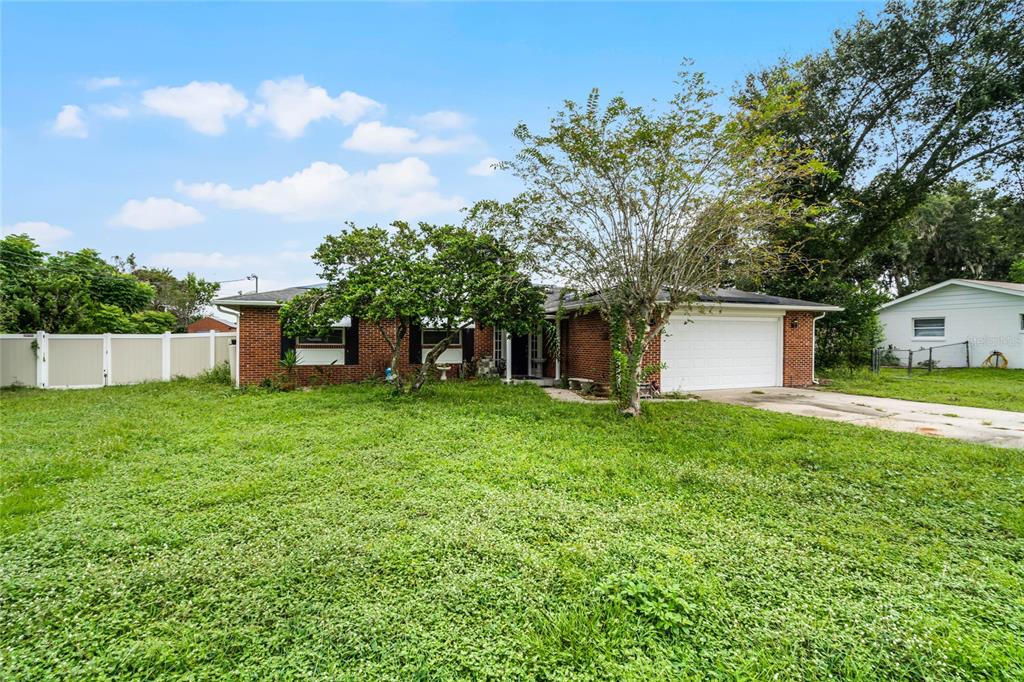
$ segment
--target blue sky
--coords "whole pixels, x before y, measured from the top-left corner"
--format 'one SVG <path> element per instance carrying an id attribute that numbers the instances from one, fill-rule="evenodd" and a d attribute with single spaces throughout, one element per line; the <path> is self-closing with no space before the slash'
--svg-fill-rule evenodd
<path id="1" fill-rule="evenodd" d="M 363 224 L 401 219 L 458 220 L 458 208 L 481 198 L 507 198 L 518 189 L 514 179 L 490 172 L 489 160 L 509 158 L 515 151 L 511 130 L 519 122 L 542 126 L 564 98 L 584 98 L 591 87 L 638 102 L 669 98 L 681 59 L 691 58 L 716 87 L 728 91 L 751 70 L 825 47 L 834 28 L 851 25 L 859 11 L 876 12 L 878 3 L 758 3 L 656 4 L 98 4 L 2 4 L 2 221 L 4 232 L 29 230 L 50 250 L 94 247 L 108 257 L 135 252 L 140 262 L 225 280 L 257 272 L 263 290 L 317 279 L 309 254 L 322 238 L 349 220 Z M 225 284 L 226 293 L 251 287 L 243 281 Z"/>

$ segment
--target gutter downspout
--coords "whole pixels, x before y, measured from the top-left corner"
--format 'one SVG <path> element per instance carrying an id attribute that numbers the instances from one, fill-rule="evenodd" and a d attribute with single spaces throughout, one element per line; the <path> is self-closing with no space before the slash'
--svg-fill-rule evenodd
<path id="1" fill-rule="evenodd" d="M 824 317 L 827 313 L 822 313 L 812 319 L 812 385 L 819 385 L 819 382 L 816 377 L 816 322 Z"/>

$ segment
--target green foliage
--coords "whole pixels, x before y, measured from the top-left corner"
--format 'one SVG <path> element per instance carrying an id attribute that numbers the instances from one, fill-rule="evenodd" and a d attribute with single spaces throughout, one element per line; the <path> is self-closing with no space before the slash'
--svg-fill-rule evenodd
<path id="1" fill-rule="evenodd" d="M 525 333 L 542 321 L 544 293 L 530 282 L 523 257 L 494 235 L 458 226 L 421 224 L 414 226 L 398 221 L 388 229 L 378 227 L 360 228 L 351 225 L 340 234 L 327 236 L 314 255 L 326 287 L 310 291 L 288 302 L 281 308 L 282 327 L 288 335 L 323 333 L 346 315 L 376 326 L 391 349 L 395 389 L 417 391 L 433 371 L 436 359 L 449 346 L 450 338 L 433 346 L 413 380 L 407 382 L 399 371 L 399 354 L 404 340 L 413 326 L 430 326 L 453 333 L 475 321 L 486 327 L 499 327 L 515 334 Z"/>
<path id="2" fill-rule="evenodd" d="M 27 333 L 41 330 L 54 333 L 159 333 L 175 329 L 177 325 L 173 314 L 151 310 L 155 290 L 153 286 L 103 261 L 95 250 L 89 249 L 48 255 L 40 250 L 32 239 L 24 235 L 10 235 L 0 240 L 0 329 L 6 332 Z"/>
<path id="3" fill-rule="evenodd" d="M 785 242 L 812 266 L 768 277 L 762 285 L 774 294 L 806 297 L 851 308 L 865 309 L 886 273 L 898 285 L 979 265 L 986 257 L 987 245 L 980 245 L 981 253 L 956 254 L 957 245 L 948 242 L 922 272 L 904 272 L 901 249 L 915 250 L 915 244 L 893 246 L 896 253 L 876 259 L 876 249 L 885 254 L 924 202 L 952 178 L 968 175 L 1011 183 L 1022 169 L 1024 138 L 1020 134 L 1024 111 L 1024 45 L 1020 38 L 1024 6 L 1012 0 L 924 0 L 916 3 L 888 2 L 877 18 L 862 17 L 851 29 L 836 31 L 829 49 L 791 64 L 787 61 L 751 77 L 734 101 L 743 109 L 758 110 L 769 92 L 797 83 L 804 85 L 803 108 L 770 121 L 771 128 L 794 148 L 811 150 L 832 173 L 798 179 L 787 186 L 786 195 L 830 210 L 817 218 L 793 222 L 784 233 Z M 859 327 L 869 316 L 826 316 L 819 324 L 823 339 L 841 337 L 849 351 L 831 356 L 864 355 L 870 332 Z M 978 226 L 943 225 L 946 232 L 971 231 Z M 1001 255 L 1012 258 L 1010 247 Z M 927 236 L 919 245 L 928 248 Z"/>
<path id="4" fill-rule="evenodd" d="M 196 383 L 197 382 L 230 386 L 234 384 L 233 383 L 229 362 L 225 361 L 205 371 L 195 378 Z"/>
<path id="5" fill-rule="evenodd" d="M 500 231 L 531 254 L 534 268 L 575 290 L 596 297 L 595 305 L 609 319 L 617 308 L 626 318 L 626 327 L 615 365 L 632 376 L 616 380 L 619 394 L 630 398 L 623 405 L 624 414 L 640 414 L 636 387 L 643 351 L 660 333 L 670 313 L 742 277 L 760 277 L 786 260 L 786 253 L 776 245 L 775 232 L 781 224 L 801 220 L 816 209 L 797 197 L 780 194 L 783 183 L 828 172 L 807 150 L 785 145 L 769 123 L 799 110 L 803 92 L 799 84 L 790 83 L 768 90 L 757 106 L 722 115 L 713 104 L 718 94 L 708 86 L 702 73 L 683 70 L 679 75 L 677 91 L 666 104 L 648 107 L 632 106 L 619 96 L 603 102 L 595 88 L 585 102 L 566 101 L 543 132 L 534 132 L 522 123 L 514 132 L 522 147 L 514 159 L 503 164 L 523 181 L 527 190 L 506 204 L 484 200 L 471 209 L 467 221 Z M 631 398 L 621 391 L 633 387 Z"/>
<path id="6" fill-rule="evenodd" d="M 881 271 L 886 288 L 902 296 L 951 278 L 961 278 L 1006 281 L 1012 277 L 1013 261 L 1024 254 L 1024 201 L 997 193 L 995 189 L 979 189 L 966 182 L 957 181 L 949 183 L 925 199 L 897 229 L 890 243 L 876 248 L 871 255 L 873 268 Z"/>
<path id="7" fill-rule="evenodd" d="M 1021 487 L 1024 458 L 1012 451 L 699 401 L 646 404 L 644 420 L 617 420 L 613 405 L 555 403 L 534 387 L 485 382 L 430 384 L 416 400 L 397 399 L 382 385 L 335 386 L 307 392 L 242 392 L 197 380 L 84 391 L 4 391 L 0 396 L 0 442 L 8 444 L 0 461 L 0 646 L 4 679 L 431 679 L 1014 680 L 1024 677 Z"/>
<path id="8" fill-rule="evenodd" d="M 180 329 L 178 322 L 173 313 L 153 310 L 147 310 L 142 312 L 132 313 L 130 320 L 134 333 L 155 334 Z"/>
<path id="9" fill-rule="evenodd" d="M 1020 283 L 1024 283 L 1024 257 L 1012 264 L 1009 271 L 1009 281 Z"/>
<path id="10" fill-rule="evenodd" d="M 199 278 L 193 273 L 189 273 L 182 279 L 176 278 L 169 269 L 136 268 L 131 271 L 133 277 L 154 287 L 155 293 L 152 305 L 156 309 L 171 313 L 175 321 L 176 331 L 185 331 L 188 325 L 201 317 L 205 308 L 209 306 L 219 290 L 219 284 Z M 130 256 L 128 262 L 134 266 L 134 258 Z"/>

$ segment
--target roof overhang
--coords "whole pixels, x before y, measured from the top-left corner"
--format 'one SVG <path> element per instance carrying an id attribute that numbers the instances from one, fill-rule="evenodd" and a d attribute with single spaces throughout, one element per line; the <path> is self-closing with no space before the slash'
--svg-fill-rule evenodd
<path id="1" fill-rule="evenodd" d="M 925 288 L 902 297 L 890 301 L 879 306 L 879 310 L 885 309 L 939 289 L 952 285 L 962 286 L 997 293 L 1020 296 L 1024 296 L 1024 291 L 992 285 L 970 280 L 954 279 L 950 279 Z"/>
<path id="2" fill-rule="evenodd" d="M 804 305 L 793 305 L 758 303 L 739 303 L 704 301 L 698 301 L 689 305 L 696 308 L 709 308 L 750 309 L 784 311 L 835 312 L 843 311 L 842 307 L 826 304 Z M 562 309 L 568 311 L 597 306 L 597 302 L 575 301 L 565 302 Z M 657 301 L 658 305 L 667 305 L 668 301 Z M 556 308 L 549 312 L 556 312 Z"/>
<path id="3" fill-rule="evenodd" d="M 282 303 L 275 301 L 252 301 L 221 299 L 214 299 L 211 303 L 214 305 L 229 308 L 254 307 L 281 307 Z"/>

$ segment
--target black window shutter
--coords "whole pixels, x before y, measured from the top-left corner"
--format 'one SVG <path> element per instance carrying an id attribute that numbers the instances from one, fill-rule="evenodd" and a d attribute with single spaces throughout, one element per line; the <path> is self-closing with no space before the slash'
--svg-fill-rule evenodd
<path id="1" fill-rule="evenodd" d="M 345 340 L 346 344 L 344 356 L 346 365 L 359 365 L 359 319 L 352 316 L 349 329 L 348 327 L 345 332 Z"/>
<path id="2" fill-rule="evenodd" d="M 422 364 L 421 327 L 418 325 L 411 325 L 408 332 L 409 338 L 409 364 Z"/>
<path id="3" fill-rule="evenodd" d="M 474 348 L 474 329 L 465 329 L 462 333 L 462 347 L 463 361 L 466 362 L 470 361 L 473 357 L 475 352 Z"/>
<path id="4" fill-rule="evenodd" d="M 296 341 L 294 337 L 286 336 L 282 331 L 280 347 L 280 356 L 283 360 L 288 350 L 294 350 L 296 345 Z"/>

